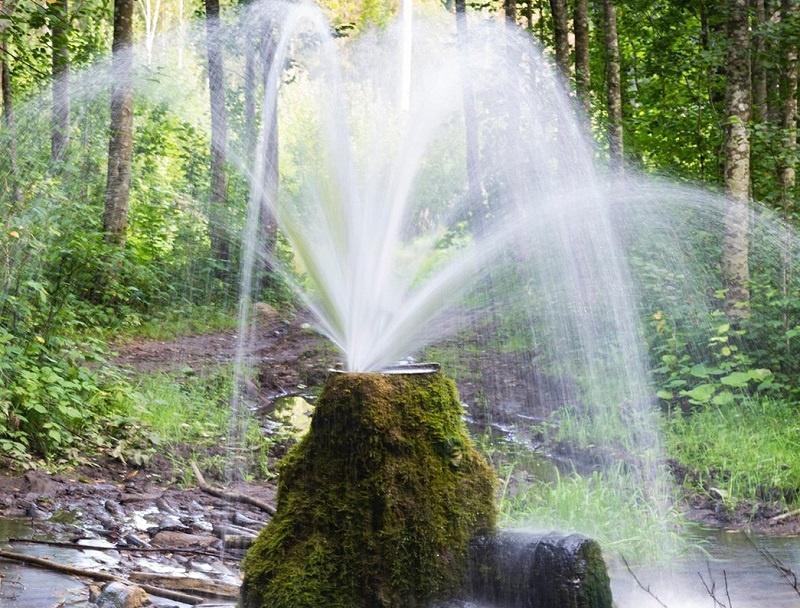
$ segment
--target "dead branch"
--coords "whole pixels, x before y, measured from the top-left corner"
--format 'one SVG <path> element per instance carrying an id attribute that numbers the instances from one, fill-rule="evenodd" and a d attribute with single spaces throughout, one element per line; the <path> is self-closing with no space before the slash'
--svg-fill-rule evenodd
<path id="1" fill-rule="evenodd" d="M 771 566 L 778 571 L 797 594 L 800 595 L 800 582 L 796 573 L 768 550 L 756 544 L 752 537 L 748 534 L 745 535 L 747 539 L 765 560 Z"/>
<path id="2" fill-rule="evenodd" d="M 124 545 L 120 546 L 116 545 L 108 547 L 91 545 L 82 545 L 75 543 L 70 543 L 35 539 L 13 538 L 8 538 L 7 542 L 11 544 L 34 544 L 50 546 L 61 548 L 80 550 L 107 551 L 121 551 L 147 553 L 173 553 L 182 554 L 201 555 L 213 557 L 221 557 L 220 553 L 216 551 L 210 552 L 206 550 L 179 548 L 143 547 L 126 546 Z"/>
<path id="3" fill-rule="evenodd" d="M 122 577 L 102 572 L 85 570 L 61 564 L 50 560 L 7 551 L 0 549 L 0 558 L 27 564 L 74 576 L 102 581 L 114 581 L 129 585 L 137 585 L 137 584 Z M 138 584 L 143 590 L 150 594 L 196 606 L 204 602 L 204 598 L 179 592 L 164 589 L 144 584 Z"/>
<path id="4" fill-rule="evenodd" d="M 795 510 L 786 512 L 770 518 L 769 517 L 768 524 L 773 525 L 791 517 L 798 515 L 800 515 L 800 508 Z"/>
<path id="5" fill-rule="evenodd" d="M 634 580 L 639 587 L 646 593 L 655 600 L 658 604 L 664 608 L 670 608 L 663 602 L 651 591 L 649 586 L 645 586 L 639 579 L 633 571 L 629 564 L 624 556 L 622 556 L 623 563 L 624 563 L 627 570 Z"/>
<path id="6" fill-rule="evenodd" d="M 249 504 L 256 507 L 273 516 L 276 512 L 275 507 L 269 504 L 239 493 L 234 493 L 228 492 L 211 487 L 206 482 L 195 462 L 190 463 L 199 487 L 203 491 L 213 496 L 233 502 L 240 502 Z"/>

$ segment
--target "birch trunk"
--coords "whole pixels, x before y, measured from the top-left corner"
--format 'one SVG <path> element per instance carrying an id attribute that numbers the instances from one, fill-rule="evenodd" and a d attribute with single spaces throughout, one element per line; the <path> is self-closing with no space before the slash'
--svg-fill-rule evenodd
<path id="1" fill-rule="evenodd" d="M 617 30 L 617 13 L 616 6 L 613 0 L 603 0 L 604 14 L 604 25 L 606 60 L 606 96 L 608 119 L 608 134 L 610 165 L 613 172 L 618 173 L 622 172 L 624 168 L 624 153 L 622 115 L 621 80 L 621 72 L 619 46 Z"/>
<path id="2" fill-rule="evenodd" d="M 724 231 L 721 261 L 722 276 L 726 290 L 724 309 L 731 321 L 741 321 L 749 316 L 749 272 L 748 257 L 750 162 L 749 122 L 751 114 L 750 79 L 750 37 L 747 0 L 728 0 L 728 34 L 726 104 L 727 126 L 725 136 L 725 186 L 728 198 L 724 222 Z"/>

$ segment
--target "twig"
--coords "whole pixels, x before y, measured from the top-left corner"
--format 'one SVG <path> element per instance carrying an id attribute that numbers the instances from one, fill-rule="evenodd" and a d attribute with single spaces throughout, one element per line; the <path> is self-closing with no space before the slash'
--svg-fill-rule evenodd
<path id="1" fill-rule="evenodd" d="M 203 491 L 211 495 L 228 500 L 232 502 L 242 502 L 254 506 L 271 515 L 275 515 L 276 511 L 275 507 L 267 503 L 258 500 L 243 494 L 227 492 L 211 487 L 207 484 L 195 462 L 191 462 L 190 464 L 198 483 L 199 488 Z"/>
<path id="2" fill-rule="evenodd" d="M 768 550 L 757 545 L 750 535 L 746 534 L 747 539 L 756 549 L 761 556 L 774 568 L 780 572 L 787 582 L 798 595 L 800 595 L 800 584 L 796 573 Z"/>
<path id="3" fill-rule="evenodd" d="M 786 512 L 773 517 L 769 518 L 768 523 L 771 525 L 779 522 L 796 515 L 800 515 L 800 508 L 792 511 Z"/>
<path id="4" fill-rule="evenodd" d="M 622 556 L 623 563 L 624 563 L 626 568 L 634 580 L 640 588 L 657 602 L 661 606 L 664 608 L 670 608 L 663 602 L 651 591 L 649 586 L 645 586 L 639 579 L 633 571 L 630 566 L 628 562 L 624 556 Z"/>
<path id="5" fill-rule="evenodd" d="M 81 569 L 57 563 L 46 559 L 0 550 L 0 558 L 28 564 L 62 573 L 94 580 L 119 582 L 128 585 L 137 585 L 137 584 L 121 577 L 107 573 Z M 204 602 L 204 598 L 179 592 L 164 589 L 144 584 L 138 584 L 146 593 L 196 606 Z"/>
<path id="6" fill-rule="evenodd" d="M 726 605 L 717 598 L 715 593 L 716 589 L 716 585 L 711 572 L 710 568 L 707 564 L 711 586 L 707 583 L 703 576 L 700 572 L 697 573 L 708 594 L 712 599 L 715 605 L 721 608 L 732 608 L 730 603 Z M 726 594 L 728 597 L 728 602 L 730 602 L 730 597 L 727 588 L 727 577 L 725 572 L 723 569 L 723 575 L 725 580 Z"/>

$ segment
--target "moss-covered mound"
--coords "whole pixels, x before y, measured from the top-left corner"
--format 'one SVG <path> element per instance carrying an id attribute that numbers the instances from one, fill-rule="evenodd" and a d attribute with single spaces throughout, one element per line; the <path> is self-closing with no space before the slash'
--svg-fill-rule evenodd
<path id="1" fill-rule="evenodd" d="M 495 522 L 494 475 L 468 438 L 454 384 L 441 375 L 331 374 L 317 405 L 310 432 L 285 456 L 280 473 L 277 513 L 246 556 L 240 604 L 243 608 L 364 608 L 425 606 L 439 599 L 457 596 L 463 588 L 470 539 L 493 530 Z"/>

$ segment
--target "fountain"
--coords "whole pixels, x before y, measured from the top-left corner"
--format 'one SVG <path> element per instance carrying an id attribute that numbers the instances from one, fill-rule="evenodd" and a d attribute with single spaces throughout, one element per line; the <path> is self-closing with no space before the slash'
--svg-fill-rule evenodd
<path id="1" fill-rule="evenodd" d="M 413 46 L 406 26 L 367 33 L 354 43 L 339 46 L 318 10 L 304 5 L 271 4 L 254 7 L 246 23 L 281 23 L 262 105 L 260 142 L 251 177 L 241 317 L 244 327 L 257 293 L 254 278 L 260 254 L 259 228 L 266 213 L 275 217 L 293 253 L 291 266 L 268 260 L 293 284 L 324 334 L 342 351 L 348 373 L 329 376 L 309 431 L 281 468 L 277 514 L 246 558 L 242 602 L 244 607 L 387 606 L 425 605 L 466 595 L 504 605 L 609 607 L 608 578 L 596 544 L 583 537 L 523 536 L 518 560 L 510 535 L 494 542 L 493 478 L 467 437 L 456 392 L 437 371 L 394 368 L 395 374 L 374 373 L 462 332 L 520 341 L 510 348 L 529 354 L 533 348 L 546 348 L 549 364 L 586 381 L 585 400 L 619 409 L 640 460 L 631 464 L 637 483 L 655 487 L 657 447 L 626 262 L 612 224 L 605 176 L 596 174 L 592 150 L 548 61 L 525 34 L 476 23 L 467 41 L 455 38 L 454 24 L 434 18 L 417 20 Z M 287 167 L 276 195 L 266 187 L 267 149 L 277 122 L 280 133 L 280 159 Z M 480 128 L 479 166 L 467 167 L 465 128 Z M 476 123 L 464 125 L 462 91 L 474 97 Z M 292 65 L 292 85 L 282 85 L 283 66 Z M 519 574 L 531 582 L 503 590 Z M 465 590 L 468 565 L 477 584 Z M 549 576 L 531 576 L 520 563 Z"/>
<path id="2" fill-rule="evenodd" d="M 251 4 L 238 26 L 224 32 L 227 46 L 267 38 L 272 39 L 254 160 L 246 149 L 249 135 L 232 138 L 233 163 L 252 185 L 244 226 L 239 375 L 255 374 L 247 357 L 252 308 L 259 298 L 261 264 L 267 260 L 299 294 L 321 332 L 343 353 L 346 372 L 330 374 L 308 439 L 287 458 L 281 479 L 281 510 L 248 559 L 243 600 L 249 608 L 271 596 L 272 582 L 281 577 L 309 599 L 288 598 L 286 605 L 336 605 L 319 599 L 334 590 L 346 605 L 414 605 L 458 595 L 501 605 L 608 605 L 607 584 L 597 544 L 580 535 L 485 534 L 495 526 L 488 469 L 467 438 L 458 397 L 437 368 L 407 366 L 409 360 L 434 356 L 448 374 L 458 377 L 471 414 L 480 413 L 481 400 L 500 400 L 506 421 L 536 423 L 559 406 L 598 430 L 594 438 L 607 458 L 620 461 L 617 493 L 639 497 L 639 504 L 659 521 L 671 512 L 670 491 L 664 470 L 640 310 L 643 300 L 658 301 L 658 310 L 698 319 L 707 310 L 708 260 L 694 261 L 695 240 L 713 252 L 712 228 L 721 226 L 723 201 L 714 195 L 630 175 L 620 179 L 603 173 L 581 119 L 540 47 L 524 33 L 475 19 L 466 38 L 458 38 L 454 16 L 419 7 L 413 25 L 414 44 L 408 42 L 411 19 L 345 42 L 334 37 L 320 10 L 307 4 L 271 1 Z M 384 457 L 407 444 L 412 455 L 429 448 L 416 465 L 428 472 L 408 476 L 408 495 L 385 496 L 399 481 Z M 149 71 L 138 88 L 180 113 L 189 112 L 191 86 L 159 85 Z M 586 583 L 587 601 L 543 595 L 531 573 Z M 287 572 L 275 561 L 348 565 L 350 578 L 343 583 L 331 569 L 310 581 L 316 570 Z M 266 216 L 274 216 L 282 228 L 277 250 L 266 249 L 262 237 Z M 280 149 L 280 187 L 275 190 L 268 174 L 276 127 Z M 90 100 L 107 84 L 100 67 L 84 78 Z M 760 218 L 756 224 L 772 244 L 784 238 L 781 226 Z M 373 490 L 341 505 L 339 495 L 367 479 Z M 390 523 L 395 527 L 387 537 L 396 556 L 369 537 Z M 398 540 L 397 529 L 421 534 L 436 527 L 434 538 Z M 345 538 L 347 547 L 312 546 L 312 538 Z M 557 573 L 542 564 L 546 553 L 564 566 Z M 415 416 L 418 435 L 406 435 L 407 418 Z M 591 536 L 589 521 L 568 526 Z M 236 394 L 235 407 L 246 408 L 245 396 Z M 381 566 L 370 572 L 365 559 Z M 379 373 L 393 365 L 394 376 Z M 764 259 L 778 259 L 771 248 Z M 298 543 L 287 543 L 290 529 Z M 189 52 L 180 59 L 192 66 Z"/>

